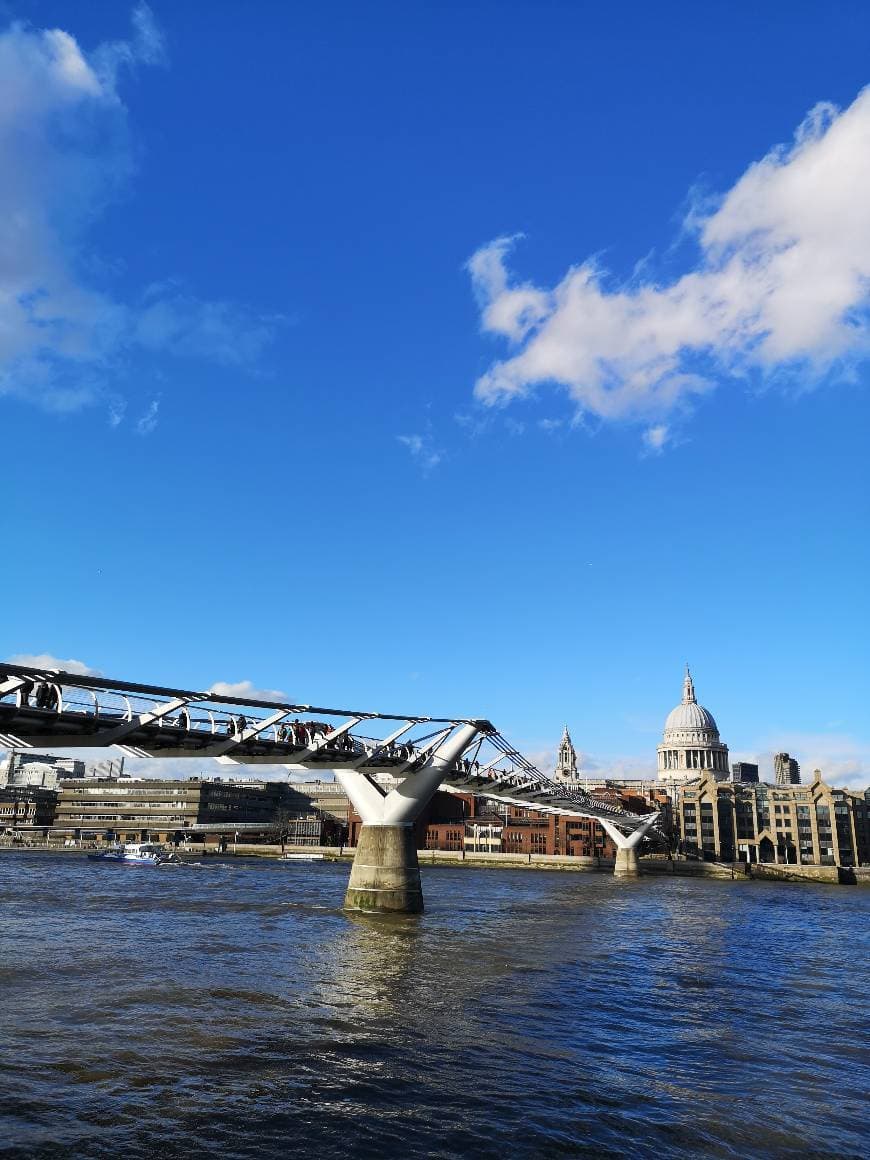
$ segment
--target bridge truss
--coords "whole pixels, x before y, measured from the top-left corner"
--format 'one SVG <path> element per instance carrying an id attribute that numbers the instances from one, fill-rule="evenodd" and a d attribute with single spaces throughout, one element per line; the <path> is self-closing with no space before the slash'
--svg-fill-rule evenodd
<path id="1" fill-rule="evenodd" d="M 357 805 L 348 774 L 358 774 L 370 786 L 362 792 L 387 798 L 396 782 L 413 793 L 417 779 L 432 782 L 433 759 L 440 755 L 438 784 L 450 792 L 475 794 L 501 803 L 533 808 L 546 813 L 577 815 L 602 820 L 609 832 L 628 836 L 656 815 L 637 815 L 544 775 L 487 720 L 439 718 L 355 710 L 225 695 L 116 680 L 0 662 L 0 745 L 21 750 L 49 750 L 115 746 L 136 758 L 213 758 L 224 764 L 267 764 L 335 773 Z"/>

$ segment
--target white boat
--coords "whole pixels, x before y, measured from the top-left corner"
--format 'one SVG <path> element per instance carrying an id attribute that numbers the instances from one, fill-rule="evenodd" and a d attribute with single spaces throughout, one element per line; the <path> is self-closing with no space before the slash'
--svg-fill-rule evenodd
<path id="1" fill-rule="evenodd" d="M 111 862 L 140 865 L 158 865 L 164 862 L 171 860 L 174 856 L 166 852 L 162 845 L 141 842 L 139 843 L 128 843 L 93 854 L 88 854 L 88 859 L 101 862 Z"/>
<path id="2" fill-rule="evenodd" d="M 325 859 L 323 853 L 291 853 L 287 852 L 282 855 L 283 860 L 289 860 L 311 862 Z"/>

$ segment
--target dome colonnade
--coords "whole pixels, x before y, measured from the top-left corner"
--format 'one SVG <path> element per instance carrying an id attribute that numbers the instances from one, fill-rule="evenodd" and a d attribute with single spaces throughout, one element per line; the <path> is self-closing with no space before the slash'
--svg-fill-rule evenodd
<path id="1" fill-rule="evenodd" d="M 687 665 L 683 688 L 682 702 L 672 710 L 666 721 L 662 741 L 657 750 L 659 778 L 677 781 L 689 780 L 698 776 L 700 771 L 713 771 L 717 780 L 726 780 L 729 775 L 728 748 L 720 739 L 718 728 L 712 714 L 705 708 L 697 703 L 693 681 Z"/>

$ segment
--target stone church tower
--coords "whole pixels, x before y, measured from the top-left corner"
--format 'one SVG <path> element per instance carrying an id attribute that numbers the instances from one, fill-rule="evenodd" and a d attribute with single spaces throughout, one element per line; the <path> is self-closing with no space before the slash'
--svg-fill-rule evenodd
<path id="1" fill-rule="evenodd" d="M 558 752 L 554 776 L 557 781 L 564 782 L 576 782 L 579 778 L 577 763 L 577 756 L 566 724 L 564 729 Z"/>

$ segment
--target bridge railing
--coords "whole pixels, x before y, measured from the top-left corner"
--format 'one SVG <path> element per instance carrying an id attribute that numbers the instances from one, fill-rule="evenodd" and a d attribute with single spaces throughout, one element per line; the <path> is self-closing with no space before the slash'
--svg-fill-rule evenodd
<path id="1" fill-rule="evenodd" d="M 573 804 L 616 816 L 625 813 L 619 806 L 564 787 L 542 773 L 487 722 L 363 712 L 172 689 L 0 663 L 0 729 L 14 729 L 11 735 L 0 733 L 0 742 L 15 744 L 16 729 L 22 738 L 64 737 L 73 745 L 102 744 L 122 744 L 142 756 L 160 757 L 162 751 L 208 752 L 213 737 L 219 753 L 237 754 L 237 760 L 271 761 L 292 764 L 296 756 L 314 767 L 346 764 L 393 769 L 398 776 L 411 775 L 457 726 L 477 725 L 478 736 L 455 762 L 448 776 L 455 782 L 470 781 L 526 799 L 525 804 Z M 45 729 L 46 719 L 56 717 L 85 719 L 94 725 L 64 733 L 61 726 Z M 355 730 L 362 725 L 382 728 L 387 737 L 370 736 Z M 119 735 L 131 738 L 120 742 L 117 727 L 125 723 L 136 727 Z M 185 744 L 185 739 L 205 742 L 198 747 Z"/>

